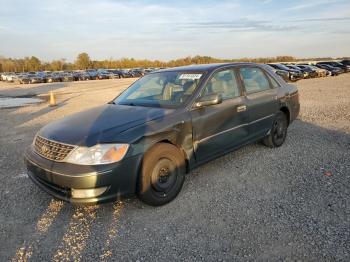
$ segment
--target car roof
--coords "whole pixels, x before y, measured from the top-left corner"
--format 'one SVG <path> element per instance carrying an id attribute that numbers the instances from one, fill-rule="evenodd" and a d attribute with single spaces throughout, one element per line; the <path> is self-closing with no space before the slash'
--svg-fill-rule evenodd
<path id="1" fill-rule="evenodd" d="M 156 71 L 153 72 L 155 73 L 160 72 L 164 72 L 185 71 L 194 71 L 192 72 L 199 71 L 213 71 L 222 67 L 233 66 L 252 65 L 260 66 L 259 64 L 253 63 L 214 63 L 212 64 L 197 64 L 193 65 L 176 67 L 158 70 Z"/>

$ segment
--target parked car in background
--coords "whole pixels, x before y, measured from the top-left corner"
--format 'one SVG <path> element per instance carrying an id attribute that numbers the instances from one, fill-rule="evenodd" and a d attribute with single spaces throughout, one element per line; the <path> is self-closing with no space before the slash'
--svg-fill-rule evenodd
<path id="1" fill-rule="evenodd" d="M 342 69 L 344 73 L 350 72 L 350 65 L 345 65 L 341 63 L 333 61 L 330 61 L 326 62 L 320 62 L 316 64 L 319 65 L 328 65 L 334 67 L 340 68 Z"/>
<path id="2" fill-rule="evenodd" d="M 18 83 L 23 84 L 29 84 L 31 81 L 30 77 L 27 75 L 29 74 L 23 73 L 19 75 L 18 75 L 17 79 Z"/>
<path id="3" fill-rule="evenodd" d="M 87 69 L 86 72 L 89 76 L 91 80 L 96 80 L 98 79 L 98 75 L 97 70 L 93 69 Z"/>
<path id="4" fill-rule="evenodd" d="M 16 73 L 18 72 L 14 73 L 15 74 L 11 75 L 10 79 L 12 79 L 8 82 L 19 83 L 18 81 L 18 77 L 22 74 L 20 73 Z"/>
<path id="5" fill-rule="evenodd" d="M 339 62 L 342 64 L 345 65 L 350 66 L 350 59 L 346 59 Z"/>
<path id="6" fill-rule="evenodd" d="M 309 68 L 315 71 L 317 75 L 317 77 L 327 77 L 325 76 L 330 75 L 328 70 L 322 69 L 317 67 L 313 65 L 305 64 L 298 64 L 297 66 L 300 68 Z"/>
<path id="7" fill-rule="evenodd" d="M 66 72 L 62 73 L 62 81 L 65 82 L 69 82 L 74 81 L 74 76 L 72 72 Z"/>
<path id="8" fill-rule="evenodd" d="M 2 72 L 0 75 L 0 80 L 2 81 L 6 81 L 6 77 L 8 73 L 6 72 Z"/>
<path id="9" fill-rule="evenodd" d="M 41 77 L 39 73 L 39 76 L 37 72 L 29 72 L 28 71 L 27 76 L 30 80 L 31 85 L 32 84 L 37 83 L 42 83 L 44 82 L 44 78 L 42 76 Z"/>
<path id="10" fill-rule="evenodd" d="M 305 72 L 301 69 L 294 65 L 290 64 L 283 64 L 290 69 L 299 71 L 303 74 L 303 78 L 308 78 L 310 77 L 308 72 Z"/>
<path id="11" fill-rule="evenodd" d="M 152 68 L 148 68 L 143 71 L 145 71 L 145 75 L 153 72 L 154 71 L 156 71 Z"/>
<path id="12" fill-rule="evenodd" d="M 19 80 L 18 79 L 20 75 L 20 73 L 15 73 L 15 74 L 11 76 L 11 81 L 9 82 L 19 83 Z"/>
<path id="13" fill-rule="evenodd" d="M 317 67 L 328 70 L 330 73 L 331 71 L 331 76 L 336 76 L 344 72 L 345 71 L 340 68 L 331 66 L 327 64 L 316 64 Z"/>
<path id="14" fill-rule="evenodd" d="M 143 69 L 134 69 L 130 71 L 132 72 L 130 73 L 132 73 L 134 77 L 141 77 L 145 75 L 145 70 Z"/>
<path id="15" fill-rule="evenodd" d="M 297 70 L 289 68 L 282 64 L 274 64 L 270 63 L 272 64 L 267 64 L 274 68 L 279 70 L 283 70 L 289 72 L 289 80 L 295 82 L 293 81 L 297 81 L 303 78 L 304 76 L 304 74 L 299 70 Z"/>
<path id="16" fill-rule="evenodd" d="M 38 83 L 42 83 L 44 82 L 42 77 L 35 75 L 36 76 L 31 76 L 30 78 L 30 82 L 31 84 Z"/>
<path id="17" fill-rule="evenodd" d="M 298 65 L 292 64 L 290 65 L 289 65 L 292 69 L 299 70 L 303 72 L 304 76 L 304 78 L 313 78 L 318 77 L 318 73 L 313 69 L 309 67 L 303 67 Z"/>
<path id="18" fill-rule="evenodd" d="M 48 83 L 57 82 L 61 82 L 63 81 L 63 77 L 62 74 L 61 74 L 57 72 L 54 72 L 47 74 L 46 78 L 46 82 Z"/>
<path id="19" fill-rule="evenodd" d="M 290 81 L 289 72 L 284 70 L 280 70 L 270 66 L 270 65 L 265 64 L 264 66 L 265 66 L 270 70 L 272 71 L 279 76 L 285 81 L 287 82 Z"/>
<path id="20" fill-rule="evenodd" d="M 109 78 L 109 79 L 113 79 L 122 78 L 122 72 L 121 74 L 120 70 L 114 69 L 107 69 L 108 74 Z"/>
<path id="21" fill-rule="evenodd" d="M 73 75 L 74 81 L 79 81 L 79 78 L 81 71 L 74 71 L 70 73 Z"/>
<path id="22" fill-rule="evenodd" d="M 30 71 L 31 72 L 27 72 L 27 75 L 30 77 L 35 77 L 36 76 L 36 72 Z"/>
<path id="23" fill-rule="evenodd" d="M 97 69 L 97 77 L 99 80 L 108 79 L 110 78 L 110 74 L 107 70 L 103 69 L 99 69 L 98 71 Z"/>
<path id="24" fill-rule="evenodd" d="M 45 83 L 46 81 L 46 79 L 47 73 L 42 71 L 38 71 L 40 72 L 35 72 L 37 77 L 40 77 L 42 79 L 42 83 Z"/>
<path id="25" fill-rule="evenodd" d="M 78 74 L 78 78 L 80 82 L 81 81 L 91 80 L 90 74 L 88 72 L 84 71 L 80 71 Z"/>
<path id="26" fill-rule="evenodd" d="M 16 74 L 12 72 L 7 74 L 6 73 L 5 80 L 5 81 L 10 82 L 14 82 L 15 77 L 16 79 Z"/>
<path id="27" fill-rule="evenodd" d="M 121 74 L 121 77 L 124 78 L 130 78 L 134 77 L 132 73 L 128 70 L 124 69 L 120 70 L 119 70 Z"/>

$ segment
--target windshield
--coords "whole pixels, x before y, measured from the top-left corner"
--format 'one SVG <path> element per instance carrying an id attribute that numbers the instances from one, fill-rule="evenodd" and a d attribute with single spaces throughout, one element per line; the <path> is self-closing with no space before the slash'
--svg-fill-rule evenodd
<path id="1" fill-rule="evenodd" d="M 192 72 L 188 73 L 184 72 L 160 72 L 156 73 L 150 74 L 142 78 L 133 84 L 124 92 L 120 96 L 115 99 L 114 103 L 122 105 L 128 105 L 143 106 L 173 108 L 185 103 L 191 96 L 198 85 L 199 82 L 204 74 L 204 72 Z"/>

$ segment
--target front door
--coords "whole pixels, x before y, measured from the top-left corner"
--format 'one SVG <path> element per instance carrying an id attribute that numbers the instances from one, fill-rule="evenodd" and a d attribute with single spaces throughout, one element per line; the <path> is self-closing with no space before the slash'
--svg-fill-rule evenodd
<path id="1" fill-rule="evenodd" d="M 248 124 L 249 116 L 246 110 L 246 98 L 243 96 L 238 84 L 235 73 L 233 69 L 225 69 L 215 73 L 208 82 L 201 92 L 201 96 L 213 93 L 221 94 L 223 101 L 221 104 L 213 105 L 201 108 L 196 108 L 191 110 L 195 156 L 198 162 L 202 162 L 215 156 L 231 148 L 244 143 L 248 135 Z"/>

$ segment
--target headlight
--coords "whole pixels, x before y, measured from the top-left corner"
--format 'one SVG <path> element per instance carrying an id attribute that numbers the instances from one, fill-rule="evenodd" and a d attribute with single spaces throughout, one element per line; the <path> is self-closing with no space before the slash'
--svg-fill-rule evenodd
<path id="1" fill-rule="evenodd" d="M 66 162 L 75 164 L 86 165 L 97 165 L 108 164 L 112 163 L 117 162 L 123 159 L 128 150 L 129 146 L 128 144 L 98 144 L 92 147 L 78 147 L 71 152 L 66 161 Z"/>

